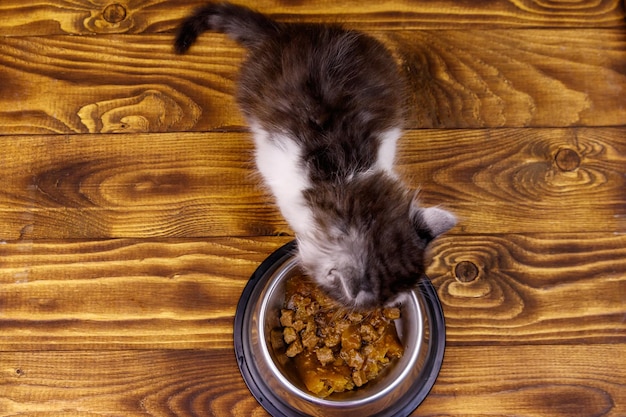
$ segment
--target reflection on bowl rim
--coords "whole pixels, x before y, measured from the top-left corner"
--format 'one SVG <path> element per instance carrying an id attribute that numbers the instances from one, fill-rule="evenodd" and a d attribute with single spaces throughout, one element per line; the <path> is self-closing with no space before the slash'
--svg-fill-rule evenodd
<path id="1" fill-rule="evenodd" d="M 294 385 L 275 363 L 266 343 L 260 343 L 264 362 L 247 360 L 253 356 L 250 346 L 254 340 L 266 341 L 264 327 L 254 323 L 250 315 L 254 312 L 261 311 L 253 317 L 266 317 L 270 296 L 282 284 L 281 275 L 289 275 L 290 271 L 297 267 L 293 256 L 296 245 L 294 240 L 280 248 L 269 256 L 257 269 L 246 286 L 239 301 L 235 318 L 235 349 L 239 367 L 245 382 L 253 395 L 262 406 L 274 416 L 308 415 L 302 406 L 294 410 L 293 398 L 282 399 L 270 385 L 277 386 L 276 381 L 266 381 L 261 377 L 262 367 L 271 369 L 271 375 L 288 394 L 298 396 L 300 400 L 317 409 L 323 408 L 327 412 L 348 412 L 351 406 L 363 409 L 370 402 L 383 399 L 402 384 L 410 384 L 411 392 L 404 387 L 398 398 L 403 401 L 400 405 L 393 403 L 389 414 L 385 408 L 379 410 L 382 415 L 397 416 L 411 413 L 424 399 L 434 384 L 442 363 L 445 344 L 445 328 L 442 311 L 436 292 L 428 279 L 422 279 L 418 288 L 407 296 L 415 310 L 423 310 L 418 315 L 419 326 L 417 348 L 410 350 L 410 358 L 402 358 L 405 367 L 395 371 L 393 381 L 371 395 L 354 400 L 336 399 L 322 399 Z M 409 374 L 418 372 L 419 378 L 404 381 Z M 417 370 L 411 368 L 421 359 L 422 368 Z M 259 302 L 250 298 L 253 293 L 263 299 Z M 258 329 L 258 334 L 250 335 L 245 333 L 253 333 Z M 424 330 L 428 333 L 428 337 L 424 337 Z M 421 349 L 426 346 L 426 352 Z"/>

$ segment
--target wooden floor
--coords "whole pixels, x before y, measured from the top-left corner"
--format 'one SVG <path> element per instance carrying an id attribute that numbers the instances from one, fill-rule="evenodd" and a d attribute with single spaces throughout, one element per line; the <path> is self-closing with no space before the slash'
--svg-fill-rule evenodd
<path id="1" fill-rule="evenodd" d="M 292 233 L 257 182 L 251 161 L 251 141 L 231 95 L 244 51 L 220 35 L 208 34 L 183 58 L 172 54 L 173 29 L 179 20 L 201 2 L 168 0 L 1 0 L 0 13 L 0 416 L 266 416 L 249 393 L 238 371 L 233 351 L 232 328 L 236 304 L 249 276 L 266 256 L 292 238 Z M 392 49 L 410 80 L 413 93 L 408 129 L 399 149 L 399 169 L 420 192 L 425 205 L 440 204 L 459 215 L 459 225 L 435 243 L 429 273 L 442 301 L 447 325 L 447 351 L 438 382 L 414 416 L 626 416 L 626 14 L 623 0 L 357 1 L 295 1 L 259 0 L 254 7 L 288 21 L 340 21 L 379 37 Z"/>

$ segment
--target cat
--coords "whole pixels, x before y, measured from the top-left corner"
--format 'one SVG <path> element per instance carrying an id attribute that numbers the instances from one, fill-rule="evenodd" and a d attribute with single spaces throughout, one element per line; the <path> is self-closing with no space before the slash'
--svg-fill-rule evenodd
<path id="1" fill-rule="evenodd" d="M 296 234 L 298 260 L 305 272 L 324 290 L 339 302 L 356 310 L 391 304 L 401 294 L 415 287 L 425 272 L 425 252 L 429 242 L 455 225 L 457 220 L 452 213 L 437 207 L 421 208 L 415 193 L 406 186 L 394 169 L 396 144 L 403 131 L 405 95 L 404 82 L 394 58 L 382 43 L 368 35 L 333 24 L 283 23 L 243 6 L 226 3 L 208 3 L 185 19 L 179 28 L 174 46 L 177 53 L 185 53 L 201 33 L 208 30 L 223 33 L 247 49 L 247 57 L 240 70 L 236 99 L 253 134 L 257 167 L 273 195 L 282 214 Z"/>

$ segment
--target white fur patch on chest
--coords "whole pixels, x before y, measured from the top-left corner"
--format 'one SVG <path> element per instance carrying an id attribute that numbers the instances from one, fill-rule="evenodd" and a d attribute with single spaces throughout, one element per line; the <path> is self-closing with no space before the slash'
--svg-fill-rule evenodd
<path id="1" fill-rule="evenodd" d="M 376 162 L 376 168 L 377 168 L 386 172 L 393 177 L 398 177 L 394 169 L 396 153 L 397 143 L 398 140 L 402 134 L 402 129 L 398 128 L 393 128 L 380 135 L 380 145 L 378 151 Z"/>
<path id="2" fill-rule="evenodd" d="M 305 234 L 314 229 L 313 215 L 304 198 L 303 191 L 310 187 L 307 172 L 301 164 L 302 151 L 295 141 L 283 134 L 267 132 L 257 124 L 251 122 L 251 128 L 256 146 L 255 153 L 256 164 L 258 169 L 274 196 L 281 212 L 294 231 L 298 234 Z"/>

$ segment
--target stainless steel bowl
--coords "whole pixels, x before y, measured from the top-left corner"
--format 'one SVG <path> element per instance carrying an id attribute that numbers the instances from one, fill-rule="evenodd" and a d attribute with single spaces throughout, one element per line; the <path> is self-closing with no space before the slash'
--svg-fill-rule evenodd
<path id="1" fill-rule="evenodd" d="M 276 251 L 266 259 L 252 276 L 239 301 L 235 317 L 234 334 L 235 350 L 240 370 L 249 389 L 258 402 L 274 417 L 315 416 L 327 417 L 353 415 L 364 416 L 407 416 L 424 400 L 433 385 L 439 372 L 443 358 L 445 343 L 445 326 L 441 307 L 436 292 L 428 279 L 423 279 L 415 290 L 406 295 L 401 305 L 401 318 L 396 321 L 396 328 L 405 350 L 403 356 L 390 366 L 375 380 L 353 391 L 333 394 L 324 399 L 312 395 L 298 378 L 290 361 L 284 359 L 280 352 L 275 352 L 270 341 L 271 330 L 279 328 L 279 314 L 284 302 L 284 284 L 289 277 L 300 272 L 294 254 L 296 242 L 291 242 Z"/>

